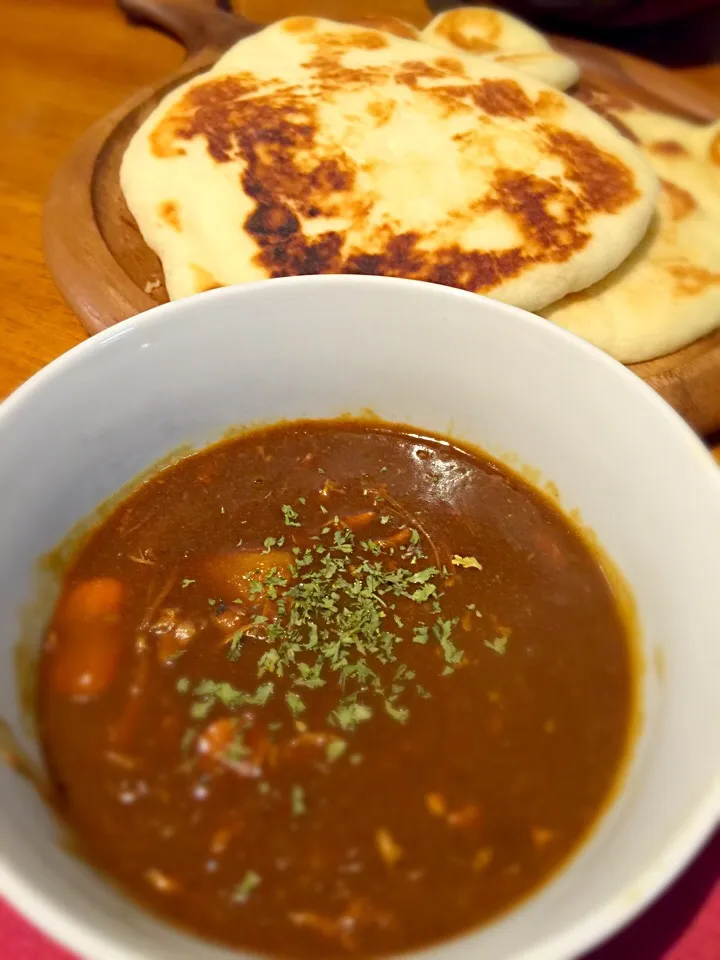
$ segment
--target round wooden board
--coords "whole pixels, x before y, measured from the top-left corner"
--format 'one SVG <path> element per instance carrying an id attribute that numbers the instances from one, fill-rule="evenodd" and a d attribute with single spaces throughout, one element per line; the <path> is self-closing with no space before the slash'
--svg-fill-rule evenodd
<path id="1" fill-rule="evenodd" d="M 152 87 L 145 88 L 91 128 L 80 141 L 55 176 L 45 208 L 44 241 L 47 263 L 61 292 L 90 334 L 168 300 L 159 261 L 143 240 L 119 190 L 119 166 L 127 144 L 134 131 L 169 89 L 212 64 L 222 50 L 259 27 L 216 7 L 215 0 L 120 0 L 120 5 L 131 18 L 154 25 L 174 35 L 187 48 L 188 58 L 180 69 Z M 698 122 L 710 122 L 720 117 L 720 98 L 693 86 L 661 67 L 631 55 L 581 41 L 554 37 L 555 45 L 581 65 L 583 81 L 610 92 L 621 93 L 650 107 Z M 632 369 L 662 395 L 698 432 L 707 433 L 720 429 L 720 330 L 683 349 L 649 362 L 632 365 Z"/>

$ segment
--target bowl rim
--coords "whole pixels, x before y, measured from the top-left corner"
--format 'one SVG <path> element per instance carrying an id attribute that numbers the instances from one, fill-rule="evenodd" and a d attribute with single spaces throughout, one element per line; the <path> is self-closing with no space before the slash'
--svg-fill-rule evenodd
<path id="1" fill-rule="evenodd" d="M 178 311 L 204 309 L 217 300 L 236 299 L 272 288 L 292 297 L 293 289 L 336 286 L 352 289 L 365 286 L 420 289 L 421 295 L 477 302 L 478 308 L 540 331 L 545 337 L 560 339 L 592 363 L 601 364 L 626 383 L 670 426 L 678 440 L 696 453 L 697 470 L 706 473 L 720 498 L 720 469 L 701 440 L 683 420 L 649 385 L 603 351 L 572 333 L 518 307 L 460 289 L 422 281 L 374 276 L 337 274 L 289 277 L 219 288 L 176 301 L 170 301 L 122 321 L 78 343 L 36 372 L 0 403 L 0 434 L 21 406 L 44 389 L 44 385 L 71 372 L 75 366 L 87 362 L 110 342 L 150 324 L 160 328 Z M 720 823 L 720 770 L 714 784 L 690 812 L 677 831 L 636 876 L 630 888 L 619 890 L 609 902 L 539 944 L 504 960 L 570 960 L 596 947 L 631 922 L 662 894 L 697 854 Z M 7 863 L 0 850 L 0 890 L 10 904 L 30 922 L 66 948 L 90 960 L 139 960 L 130 948 L 105 934 L 97 922 L 88 921 L 79 910 L 67 910 L 57 904 L 52 895 L 39 892 L 19 868 Z M 466 942 L 472 950 L 472 938 L 482 931 L 482 926 L 405 956 L 430 958 L 447 945 Z M 211 945 L 219 949 L 218 958 L 224 957 L 223 946 Z M 239 958 L 251 956 L 243 951 L 234 951 Z M 178 933 L 171 925 L 159 920 L 168 930 Z M 229 322 L 246 322 L 241 315 Z M 512 910 L 501 918 L 512 917 Z"/>

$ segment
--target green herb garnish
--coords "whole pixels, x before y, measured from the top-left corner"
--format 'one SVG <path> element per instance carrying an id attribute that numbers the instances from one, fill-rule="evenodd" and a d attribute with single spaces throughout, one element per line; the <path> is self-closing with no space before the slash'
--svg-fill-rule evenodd
<path id="1" fill-rule="evenodd" d="M 334 739 L 327 745 L 326 752 L 326 758 L 328 762 L 332 763 L 338 760 L 345 752 L 347 748 L 345 740 L 339 739 Z"/>
<path id="2" fill-rule="evenodd" d="M 305 792 L 302 786 L 298 785 L 294 785 L 291 789 L 291 810 L 293 816 L 300 816 L 306 813 Z"/>
<path id="3" fill-rule="evenodd" d="M 508 640 L 508 636 L 497 636 L 493 641 L 484 640 L 484 645 L 498 654 L 501 655 L 505 654 Z"/>
<path id="4" fill-rule="evenodd" d="M 460 662 L 464 656 L 463 651 L 456 647 L 451 640 L 452 631 L 458 622 L 457 617 L 450 620 L 445 620 L 439 619 L 433 627 L 432 630 L 433 635 L 442 647 L 445 660 L 448 665 L 454 665 Z"/>
<path id="5" fill-rule="evenodd" d="M 395 720 L 403 724 L 407 722 L 409 715 L 409 710 L 405 707 L 395 707 L 390 700 L 385 700 L 385 709 L 389 716 L 390 716 Z"/>
<path id="6" fill-rule="evenodd" d="M 300 697 L 292 691 L 290 691 L 286 694 L 285 698 L 289 708 L 294 717 L 305 711 L 305 705 Z"/>
<path id="7" fill-rule="evenodd" d="M 467 569 L 471 569 L 473 568 L 482 571 L 482 566 L 476 558 L 472 556 L 463 557 L 463 556 L 454 555 L 452 558 L 452 564 Z"/>
<path id="8" fill-rule="evenodd" d="M 231 890 L 231 900 L 236 903 L 245 903 L 250 895 L 261 883 L 261 878 L 259 874 L 252 870 L 248 870 L 240 883 L 239 883 Z"/>
<path id="9" fill-rule="evenodd" d="M 371 708 L 366 705 L 355 702 L 343 702 L 330 714 L 329 721 L 338 726 L 345 731 L 351 731 L 355 729 L 359 723 L 369 720 L 372 716 L 373 712 Z"/>
<path id="10" fill-rule="evenodd" d="M 299 515 L 296 510 L 294 510 L 292 506 L 286 504 L 282 506 L 282 511 L 284 518 L 285 525 L 298 527 L 301 526 L 299 519 Z"/>
<path id="11" fill-rule="evenodd" d="M 207 716 L 216 701 L 220 701 L 226 708 L 233 710 L 245 705 L 265 705 L 272 694 L 274 689 L 274 684 L 269 682 L 262 685 L 252 694 L 236 689 L 226 682 L 218 683 L 208 679 L 200 682 L 193 690 L 194 696 L 202 698 L 191 705 L 191 716 L 195 719 L 201 719 Z"/>
<path id="12" fill-rule="evenodd" d="M 235 661 L 239 659 L 241 654 L 243 639 L 248 627 L 242 627 L 232 634 L 229 640 L 228 659 L 232 661 Z"/>

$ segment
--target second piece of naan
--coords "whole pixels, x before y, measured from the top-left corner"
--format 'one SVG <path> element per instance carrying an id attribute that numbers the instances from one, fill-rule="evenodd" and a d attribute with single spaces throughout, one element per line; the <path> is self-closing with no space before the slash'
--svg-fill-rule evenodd
<path id="1" fill-rule="evenodd" d="M 573 60 L 554 50 L 544 35 L 523 21 L 504 12 L 487 7 L 464 7 L 445 11 L 437 15 L 420 33 L 421 41 L 455 52 L 463 52 L 473 54 L 528 74 L 563 91 L 578 81 L 580 74 L 579 68 Z"/>
<path id="2" fill-rule="evenodd" d="M 720 326 L 720 124 L 704 127 L 649 110 L 626 99 L 589 89 L 583 97 L 593 108 L 609 119 L 645 153 L 660 177 L 661 188 L 657 211 L 646 238 L 616 270 L 594 285 L 542 310 L 543 316 L 585 338 L 626 364 L 651 359 L 679 349 Z"/>

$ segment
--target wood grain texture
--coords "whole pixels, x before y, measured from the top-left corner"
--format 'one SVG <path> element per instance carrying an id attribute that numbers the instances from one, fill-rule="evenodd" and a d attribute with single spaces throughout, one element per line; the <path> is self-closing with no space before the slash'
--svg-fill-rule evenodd
<path id="1" fill-rule="evenodd" d="M 0 317 L 0 397 L 5 395 L 55 357 L 84 338 L 84 330 L 62 300 L 44 263 L 41 240 L 41 209 L 54 171 L 86 129 L 143 87 L 150 87 L 183 63 L 184 53 L 180 46 L 156 32 L 129 25 L 109 0 L 3 0 L 0 39 L 0 88 L 7 94 L 0 99 L 0 132 L 4 149 L 0 153 L 0 283 L 4 299 Z M 671 72 L 694 86 L 699 95 L 720 96 L 720 65 Z M 716 444 L 720 460 L 720 435 Z"/>
<path id="2" fill-rule="evenodd" d="M 144 84 L 168 73 L 183 61 L 183 51 L 177 44 L 153 31 L 129 27 L 110 0 L 2 0 L 0 36 L 0 280 L 0 397 L 5 395 L 55 357 L 82 340 L 86 334 L 61 297 L 45 265 L 41 240 L 41 210 L 54 170 L 85 130 Z"/>

